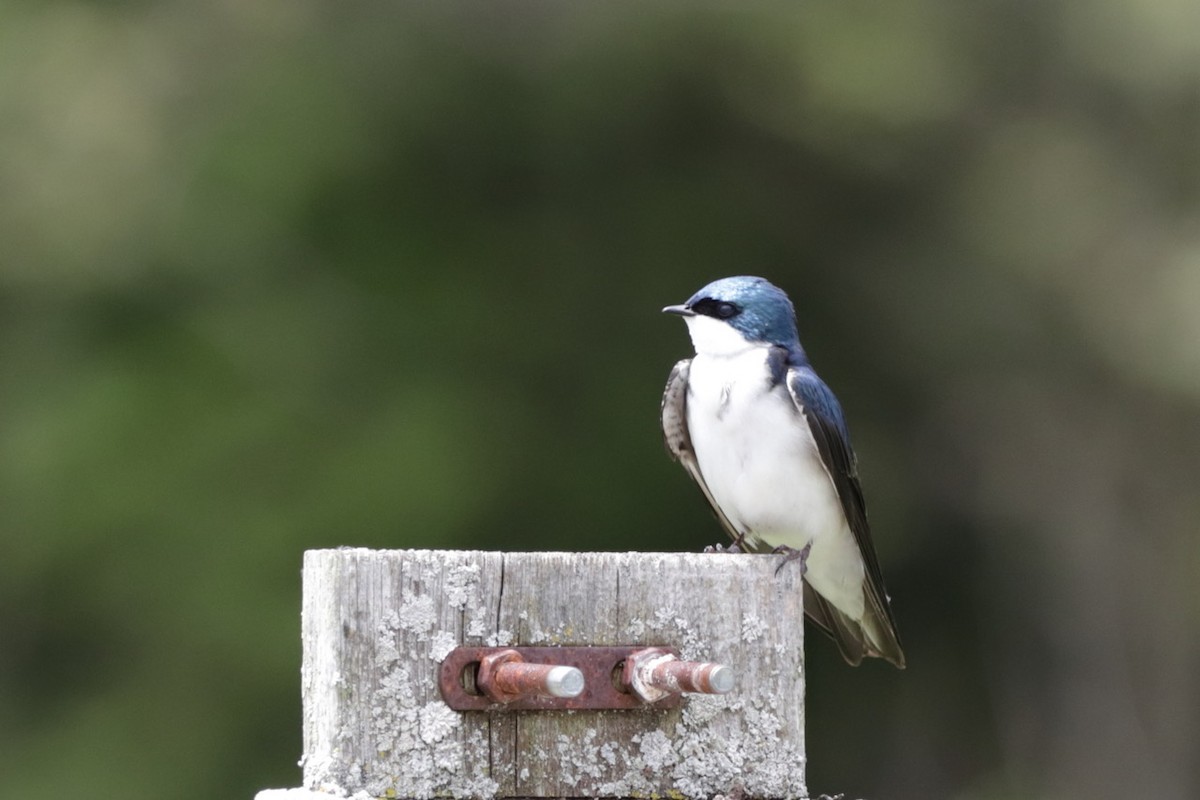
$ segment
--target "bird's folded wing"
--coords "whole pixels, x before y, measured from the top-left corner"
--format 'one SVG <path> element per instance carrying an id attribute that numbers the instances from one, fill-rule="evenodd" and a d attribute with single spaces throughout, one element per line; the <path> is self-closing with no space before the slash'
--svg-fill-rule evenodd
<path id="1" fill-rule="evenodd" d="M 807 421 L 821 458 L 836 489 L 847 521 L 861 553 L 867 577 L 866 600 L 886 629 L 878 632 L 883 640 L 871 648 L 902 666 L 903 657 L 898 639 L 896 622 L 887 595 L 866 515 L 865 502 L 858 477 L 855 456 L 850 448 L 841 410 L 833 393 L 810 368 L 794 367 L 788 371 L 788 390 Z M 841 626 L 830 608 L 822 609 L 823 604 L 806 605 L 806 610 L 820 625 L 840 639 L 837 633 Z"/>

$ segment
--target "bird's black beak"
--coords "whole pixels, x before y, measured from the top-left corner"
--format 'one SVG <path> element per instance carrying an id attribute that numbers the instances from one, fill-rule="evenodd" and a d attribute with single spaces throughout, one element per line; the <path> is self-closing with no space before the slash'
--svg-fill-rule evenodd
<path id="1" fill-rule="evenodd" d="M 695 316 L 695 312 L 685 305 L 673 305 L 662 308 L 662 312 L 686 317 Z"/>

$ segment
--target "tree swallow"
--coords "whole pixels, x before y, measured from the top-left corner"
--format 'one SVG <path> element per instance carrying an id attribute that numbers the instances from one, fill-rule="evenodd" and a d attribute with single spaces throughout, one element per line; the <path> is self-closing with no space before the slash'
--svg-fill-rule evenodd
<path id="1" fill-rule="evenodd" d="M 698 484 L 724 528 L 742 550 L 786 552 L 802 561 L 805 614 L 835 640 L 846 662 L 857 666 L 864 656 L 880 657 L 903 669 L 905 660 L 869 529 L 862 491 L 843 413 L 834 394 L 813 370 L 799 341 L 793 306 L 784 292 L 761 277 L 738 276 L 718 280 L 702 288 L 684 304 L 662 309 L 685 318 L 696 355 L 675 364 L 663 394 L 662 423 L 667 449 Z"/>

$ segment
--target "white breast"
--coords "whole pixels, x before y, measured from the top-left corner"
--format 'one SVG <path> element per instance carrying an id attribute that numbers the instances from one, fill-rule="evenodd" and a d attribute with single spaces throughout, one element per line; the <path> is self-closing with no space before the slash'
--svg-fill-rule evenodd
<path id="1" fill-rule="evenodd" d="M 785 385 L 770 385 L 766 346 L 748 346 L 743 340 L 740 352 L 696 355 L 691 364 L 687 405 L 688 426 L 700 470 L 720 509 L 740 531 L 771 546 L 784 545 L 798 549 L 811 542 L 807 578 L 814 588 L 836 606 L 857 618 L 862 612 L 863 565 L 858 548 L 846 522 L 836 490 L 823 465 L 806 421 L 797 411 Z"/>

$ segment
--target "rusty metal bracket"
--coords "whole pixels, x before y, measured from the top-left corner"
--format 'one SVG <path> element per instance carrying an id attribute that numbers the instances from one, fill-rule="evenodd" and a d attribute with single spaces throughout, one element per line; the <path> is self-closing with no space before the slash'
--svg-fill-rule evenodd
<path id="1" fill-rule="evenodd" d="M 627 658 L 647 649 L 645 645 L 614 647 L 476 647 L 462 646 L 450 652 L 440 665 L 439 685 L 443 699 L 455 711 L 475 711 L 645 709 L 667 709 L 677 707 L 681 701 L 681 694 L 674 692 L 665 693 L 654 702 L 648 703 L 632 691 L 625 678 Z M 583 674 L 584 688 L 574 697 L 558 697 L 546 694 L 536 676 L 526 683 L 524 693 L 514 691 L 514 684 L 503 680 L 498 686 L 494 677 L 499 669 L 516 662 L 524 664 L 576 668 Z M 656 648 L 657 653 L 678 655 L 672 648 Z M 547 671 L 538 672 L 530 670 L 529 674 L 545 676 Z"/>

